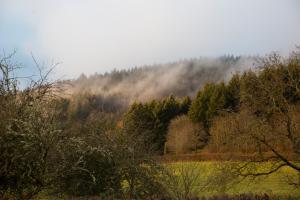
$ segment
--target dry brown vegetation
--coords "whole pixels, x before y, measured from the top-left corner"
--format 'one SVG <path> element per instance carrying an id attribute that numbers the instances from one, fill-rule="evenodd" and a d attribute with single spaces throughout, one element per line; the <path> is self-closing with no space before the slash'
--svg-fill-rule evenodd
<path id="1" fill-rule="evenodd" d="M 168 129 L 166 144 L 166 150 L 165 148 L 166 153 L 169 153 L 182 154 L 191 152 L 204 146 L 205 144 L 204 140 L 202 139 L 206 137 L 206 131 L 205 133 L 204 129 L 202 125 L 198 123 L 194 123 L 186 116 L 180 116 L 171 121 Z"/>

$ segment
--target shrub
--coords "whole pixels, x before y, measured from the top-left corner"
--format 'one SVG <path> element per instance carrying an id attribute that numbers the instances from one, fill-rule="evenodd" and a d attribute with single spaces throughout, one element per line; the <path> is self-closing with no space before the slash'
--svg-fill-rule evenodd
<path id="1" fill-rule="evenodd" d="M 172 120 L 169 126 L 167 137 L 166 148 L 168 152 L 173 152 L 177 154 L 183 153 L 187 153 L 202 147 L 204 146 L 207 140 L 207 135 L 200 123 L 193 123 L 188 117 L 184 115 L 176 118 Z"/>

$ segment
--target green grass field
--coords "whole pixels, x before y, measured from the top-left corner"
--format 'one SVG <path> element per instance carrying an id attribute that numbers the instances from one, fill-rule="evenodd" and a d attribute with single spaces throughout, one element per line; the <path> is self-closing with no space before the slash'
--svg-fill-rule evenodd
<path id="1" fill-rule="evenodd" d="M 270 175 L 266 176 L 261 176 L 254 179 L 252 178 L 247 178 L 238 181 L 233 179 L 233 184 L 230 179 L 231 175 L 222 166 L 225 163 L 214 161 L 204 161 L 200 162 L 182 162 L 170 163 L 166 166 L 171 169 L 177 175 L 180 180 L 181 184 L 182 184 L 184 178 L 191 178 L 193 183 L 193 189 L 200 191 L 198 195 L 203 196 L 208 196 L 224 194 L 233 195 L 245 193 L 260 194 L 266 193 L 269 195 L 279 196 L 283 196 L 300 197 L 300 190 L 289 184 L 288 183 L 288 178 L 298 178 L 298 175 L 294 171 L 289 168 L 283 168 L 279 171 Z M 260 164 L 259 168 L 262 169 L 269 166 L 271 163 L 263 163 L 265 164 Z M 209 178 L 210 176 L 216 178 Z"/>

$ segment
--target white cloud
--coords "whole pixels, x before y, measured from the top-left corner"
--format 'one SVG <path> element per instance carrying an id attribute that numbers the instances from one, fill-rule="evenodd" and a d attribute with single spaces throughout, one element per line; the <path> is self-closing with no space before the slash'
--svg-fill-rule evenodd
<path id="1" fill-rule="evenodd" d="M 25 42 L 23 48 L 27 51 L 31 51 L 44 59 L 53 59 L 63 63 L 57 71 L 70 77 L 78 76 L 82 72 L 89 74 L 97 71 L 104 72 L 116 68 L 131 67 L 137 65 L 171 61 L 187 57 L 214 56 L 230 53 L 239 54 L 247 54 L 266 53 L 272 50 L 280 50 L 287 53 L 296 43 L 300 43 L 299 11 L 300 7 L 296 0 L 250 0 L 246 1 L 234 0 L 189 0 L 185 1 L 175 0 L 47 0 L 1 0 L 0 9 L 6 10 L 7 20 L 12 16 L 22 18 L 34 28 L 34 39 Z"/>

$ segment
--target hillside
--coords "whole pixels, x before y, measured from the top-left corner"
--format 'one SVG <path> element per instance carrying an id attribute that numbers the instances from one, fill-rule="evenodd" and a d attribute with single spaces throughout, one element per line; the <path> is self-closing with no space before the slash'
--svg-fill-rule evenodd
<path id="1" fill-rule="evenodd" d="M 245 57 L 223 56 L 224 57 L 212 58 L 203 58 L 179 61 L 171 63 L 148 66 L 138 67 L 126 70 L 115 70 L 109 73 L 101 74 L 95 74 L 88 77 L 83 74 L 78 78 L 73 80 L 65 81 L 67 83 L 67 91 L 69 94 L 90 93 L 98 96 L 104 101 L 114 102 L 119 105 L 127 105 L 135 101 L 147 101 L 150 99 L 159 99 L 172 94 L 178 97 L 190 96 L 194 96 L 203 85 L 208 82 L 214 82 L 227 81 L 233 73 L 246 70 L 253 67 L 255 62 L 256 58 L 252 57 Z"/>

